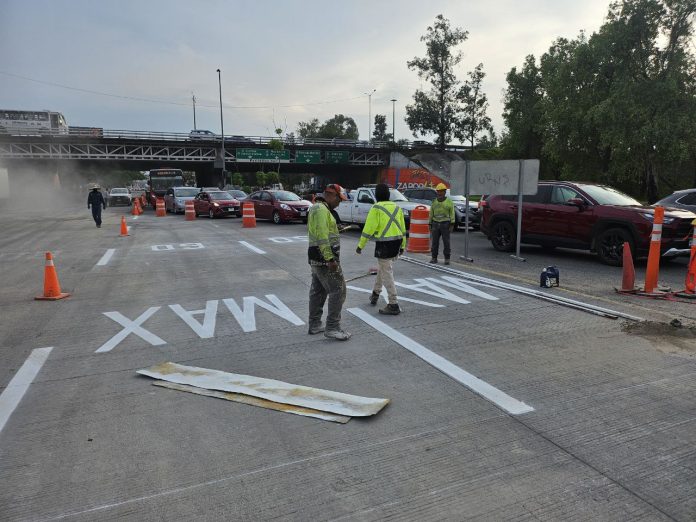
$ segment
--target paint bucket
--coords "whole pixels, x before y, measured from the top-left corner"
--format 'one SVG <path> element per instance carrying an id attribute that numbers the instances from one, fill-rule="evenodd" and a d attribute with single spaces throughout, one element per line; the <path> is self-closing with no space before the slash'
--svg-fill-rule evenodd
<path id="1" fill-rule="evenodd" d="M 540 287 L 545 288 L 558 287 L 560 284 L 560 273 L 558 268 L 554 266 L 550 266 L 543 269 L 540 275 Z"/>

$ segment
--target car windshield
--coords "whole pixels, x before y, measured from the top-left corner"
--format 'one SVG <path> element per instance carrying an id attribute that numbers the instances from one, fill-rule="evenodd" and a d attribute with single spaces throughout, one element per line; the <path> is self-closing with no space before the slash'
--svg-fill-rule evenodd
<path id="1" fill-rule="evenodd" d="M 176 197 L 192 197 L 196 196 L 199 192 L 199 188 L 187 188 L 183 189 L 177 189 L 175 192 Z"/>
<path id="2" fill-rule="evenodd" d="M 291 192 L 285 191 L 278 191 L 274 193 L 275 198 L 280 201 L 300 201 L 301 198 L 295 194 Z"/>
<path id="3" fill-rule="evenodd" d="M 234 197 L 238 199 L 240 199 L 247 198 L 247 194 L 243 191 L 235 190 L 229 191 L 229 193 Z"/>
<path id="4" fill-rule="evenodd" d="M 182 177 L 152 177 L 151 182 L 152 190 L 166 190 L 173 185 L 179 185 L 184 183 Z"/>
<path id="5" fill-rule="evenodd" d="M 450 199 L 454 202 L 460 202 L 464 203 L 466 202 L 466 198 L 464 196 L 460 195 L 449 195 Z"/>
<path id="6" fill-rule="evenodd" d="M 396 189 L 390 189 L 390 201 L 409 201 L 403 194 Z"/>
<path id="7" fill-rule="evenodd" d="M 229 193 L 220 191 L 221 192 L 213 192 L 209 193 L 211 201 L 212 200 L 227 200 L 234 199 Z"/>
<path id="8" fill-rule="evenodd" d="M 641 206 L 642 204 L 633 198 L 613 188 L 603 186 L 578 184 L 578 186 L 591 197 L 600 205 L 636 206 Z"/>
<path id="9" fill-rule="evenodd" d="M 128 194 L 128 193 L 127 189 L 123 188 L 115 188 L 111 190 L 112 195 L 113 194 Z"/>

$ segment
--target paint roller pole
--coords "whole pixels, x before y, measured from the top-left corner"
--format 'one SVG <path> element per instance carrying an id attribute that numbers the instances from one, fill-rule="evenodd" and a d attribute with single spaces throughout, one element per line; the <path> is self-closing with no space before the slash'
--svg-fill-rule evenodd
<path id="1" fill-rule="evenodd" d="M 460 256 L 460 259 L 467 260 L 465 261 L 474 262 L 473 258 L 469 257 L 469 213 L 470 183 L 470 161 L 466 159 L 465 166 L 465 249 L 464 256 Z M 455 227 L 456 229 L 456 222 Z"/>
<path id="2" fill-rule="evenodd" d="M 512 255 L 511 257 L 519 261 L 525 261 L 527 260 L 521 257 L 521 234 L 522 216 L 523 194 L 524 165 L 524 160 L 519 160 L 518 193 L 518 208 L 517 223 L 516 246 L 516 255 Z"/>

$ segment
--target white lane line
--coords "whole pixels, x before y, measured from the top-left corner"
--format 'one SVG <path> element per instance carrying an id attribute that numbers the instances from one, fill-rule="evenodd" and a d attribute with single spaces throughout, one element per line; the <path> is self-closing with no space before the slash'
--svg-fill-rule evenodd
<path id="1" fill-rule="evenodd" d="M 372 327 L 377 331 L 385 335 L 431 365 L 509 413 L 514 415 L 532 412 L 534 408 L 506 394 L 500 390 L 471 374 L 401 333 L 359 308 L 350 308 L 348 311 Z"/>
<path id="2" fill-rule="evenodd" d="M 98 260 L 97 266 L 103 266 L 107 264 L 109 262 L 115 251 L 115 249 L 108 249 L 99 261 Z"/>
<path id="3" fill-rule="evenodd" d="M 439 308 L 443 308 L 444 305 L 433 303 L 428 302 L 399 296 L 398 299 L 399 301 L 416 303 L 428 307 Z M 351 285 L 347 285 L 347 288 L 352 290 L 371 294 L 372 290 L 356 287 Z M 383 288 L 381 295 L 384 301 L 388 303 L 388 295 L 386 289 Z"/>
<path id="4" fill-rule="evenodd" d="M 256 247 L 245 241 L 239 241 L 240 245 L 241 244 L 250 250 L 256 253 L 261 254 L 266 254 L 266 252 Z"/>
<path id="5" fill-rule="evenodd" d="M 33 349 L 29 356 L 22 366 L 17 372 L 0 396 L 0 433 L 4 426 L 45 362 L 53 348 L 53 347 Z"/>

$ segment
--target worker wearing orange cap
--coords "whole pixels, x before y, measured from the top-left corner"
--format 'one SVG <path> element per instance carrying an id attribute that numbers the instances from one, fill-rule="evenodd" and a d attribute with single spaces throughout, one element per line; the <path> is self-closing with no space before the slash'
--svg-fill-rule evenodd
<path id="1" fill-rule="evenodd" d="M 308 257 L 312 273 L 312 279 L 309 296 L 309 326 L 308 333 L 311 335 L 323 332 L 326 338 L 344 341 L 350 338 L 351 334 L 343 330 L 340 324 L 342 307 L 346 297 L 346 286 L 340 263 L 340 243 L 338 226 L 332 212 L 346 196 L 341 186 L 337 184 L 326 185 L 323 195 L 317 196 L 316 202 L 310 209 L 308 216 Z M 328 297 L 328 306 L 326 326 L 322 324 L 323 307 Z"/>
<path id="2" fill-rule="evenodd" d="M 431 202 L 430 217 L 431 241 L 431 258 L 430 263 L 437 263 L 439 248 L 439 240 L 442 236 L 443 242 L 444 265 L 450 265 L 450 235 L 456 223 L 456 219 L 454 205 L 451 199 L 446 196 L 447 187 L 444 183 L 440 183 L 434 188 L 437 192 L 437 198 Z"/>

